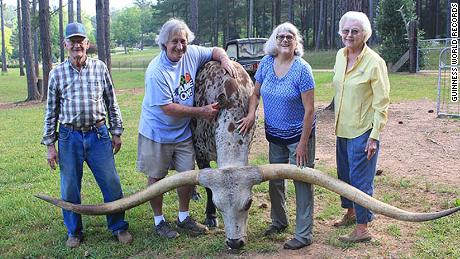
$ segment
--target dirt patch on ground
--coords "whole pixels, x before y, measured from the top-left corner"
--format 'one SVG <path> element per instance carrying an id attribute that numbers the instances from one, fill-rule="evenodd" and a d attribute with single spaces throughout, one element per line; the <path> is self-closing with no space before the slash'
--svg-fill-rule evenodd
<path id="1" fill-rule="evenodd" d="M 423 101 L 396 103 L 390 105 L 388 123 L 381 137 L 381 151 L 378 163 L 378 167 L 382 172 L 381 178 L 385 177 L 390 184 L 376 184 L 375 198 L 382 199 L 385 194 L 397 191 L 399 196 L 391 201 L 392 205 L 414 212 L 433 211 L 444 209 L 443 201 L 456 199 L 455 194 L 435 191 L 439 185 L 454 189 L 458 189 L 460 185 L 460 168 L 459 164 L 460 144 L 460 120 L 438 119 L 433 111 L 435 107 L 435 102 L 424 100 Z M 338 230 L 332 227 L 332 221 L 315 220 L 314 229 L 314 242 L 311 246 L 295 251 L 287 251 L 282 248 L 283 242 L 278 242 L 278 252 L 274 254 L 247 254 L 242 257 L 267 258 L 338 258 L 387 257 L 391 258 L 398 257 L 414 256 L 414 242 L 413 238 L 421 224 L 397 221 L 383 216 L 377 216 L 370 228 L 374 237 L 371 242 L 344 247 L 337 239 L 337 235 L 350 232 L 352 228 L 345 230 Z M 329 168 L 335 168 L 335 153 L 334 112 L 323 110 L 327 103 L 320 103 L 317 108 L 317 135 L 316 158 L 317 164 Z M 264 136 L 263 124 L 259 122 L 251 154 L 252 158 L 268 155 L 268 145 Z M 322 201 L 315 201 L 315 213 L 322 208 Z M 392 233 L 392 229 L 399 229 L 399 234 Z M 258 118 L 264 118 L 261 110 Z M 286 239 L 292 237 L 286 234 Z"/>

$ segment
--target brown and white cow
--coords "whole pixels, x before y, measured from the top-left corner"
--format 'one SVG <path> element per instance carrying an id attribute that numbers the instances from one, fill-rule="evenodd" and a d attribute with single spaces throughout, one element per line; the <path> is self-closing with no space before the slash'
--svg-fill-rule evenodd
<path id="1" fill-rule="evenodd" d="M 219 101 L 222 109 L 214 122 L 198 120 L 193 122 L 193 136 L 199 168 L 209 167 L 209 161 L 217 159 L 218 169 L 206 169 L 183 172 L 163 179 L 143 190 L 117 201 L 96 205 L 82 205 L 69 203 L 46 195 L 36 195 L 37 197 L 62 208 L 82 214 L 95 215 L 105 215 L 127 210 L 146 202 L 159 195 L 184 185 L 201 185 L 212 190 L 214 204 L 223 214 L 227 244 L 232 248 L 240 248 L 246 242 L 248 213 L 252 202 L 252 186 L 268 180 L 285 179 L 306 182 L 324 187 L 377 213 L 400 220 L 416 222 L 431 220 L 446 216 L 459 211 L 460 207 L 432 213 L 416 213 L 405 211 L 379 201 L 357 189 L 333 177 L 314 169 L 308 168 L 300 169 L 293 165 L 283 164 L 273 164 L 254 167 L 247 167 L 249 147 L 254 132 L 242 137 L 236 130 L 236 122 L 247 113 L 248 99 L 253 90 L 249 77 L 244 71 L 242 67 L 238 65 L 239 76 L 237 80 L 230 78 L 216 62 L 211 62 L 206 64 L 200 72 L 196 80 L 196 99 L 197 105 L 203 105 Z"/>
<path id="2" fill-rule="evenodd" d="M 249 97 L 252 95 L 254 88 L 253 82 L 242 66 L 235 62 L 234 65 L 238 72 L 237 79 L 230 77 L 221 66 L 219 62 L 211 61 L 202 66 L 197 75 L 195 85 L 195 93 L 194 106 L 201 107 L 215 102 L 219 102 L 220 110 L 216 120 L 212 121 L 196 118 L 192 120 L 191 127 L 196 156 L 197 165 L 201 169 L 210 167 L 210 161 L 216 161 L 218 168 L 222 168 L 234 166 L 244 166 L 248 165 L 248 157 L 254 129 L 248 134 L 244 136 L 237 131 L 237 122 L 247 114 L 248 110 Z M 207 196 L 206 216 L 205 223 L 209 226 L 217 226 L 216 208 L 212 200 L 213 195 L 211 189 L 206 188 Z"/>

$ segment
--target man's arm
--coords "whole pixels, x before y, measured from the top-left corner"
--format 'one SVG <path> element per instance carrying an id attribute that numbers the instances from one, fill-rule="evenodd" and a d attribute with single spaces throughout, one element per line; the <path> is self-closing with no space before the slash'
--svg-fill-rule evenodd
<path id="1" fill-rule="evenodd" d="M 218 47 L 214 47 L 212 53 L 212 60 L 217 61 L 219 61 L 224 69 L 229 73 L 229 75 L 233 77 L 233 78 L 237 78 L 238 76 L 237 71 L 232 62 L 229 58 L 224 49 Z"/>
<path id="2" fill-rule="evenodd" d="M 56 165 L 58 162 L 58 157 L 57 152 L 55 147 L 55 143 L 57 139 L 57 126 L 58 118 L 60 111 L 60 99 L 58 91 L 57 83 L 53 73 L 51 73 L 48 86 L 47 103 L 45 110 L 44 127 L 43 139 L 41 143 L 47 146 L 47 161 L 49 165 L 53 170 L 56 169 Z"/>
<path id="3" fill-rule="evenodd" d="M 217 102 L 215 103 L 200 107 L 191 107 L 175 103 L 172 103 L 160 106 L 163 111 L 164 111 L 166 115 L 176 117 L 198 117 L 206 119 L 211 120 L 215 118 L 219 111 L 219 106 Z"/>

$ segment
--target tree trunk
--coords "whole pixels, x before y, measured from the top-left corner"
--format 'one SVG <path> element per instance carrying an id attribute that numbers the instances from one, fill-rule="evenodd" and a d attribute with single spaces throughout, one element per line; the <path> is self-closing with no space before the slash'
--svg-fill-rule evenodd
<path id="1" fill-rule="evenodd" d="M 213 22 L 213 46 L 217 46 L 218 44 L 218 0 L 214 0 L 214 11 Z"/>
<path id="2" fill-rule="evenodd" d="M 5 40 L 4 25 L 4 21 L 3 8 L 4 8 L 3 4 L 3 0 L 0 0 L 0 4 L 1 20 L 1 28 L 2 46 L 2 72 L 7 72 L 7 66 L 6 55 Z"/>
<path id="3" fill-rule="evenodd" d="M 337 32 L 336 25 L 338 23 L 336 20 L 336 0 L 332 0 L 332 4 L 331 23 L 331 29 L 330 33 L 331 37 L 331 49 L 335 49 L 336 45 Z"/>
<path id="4" fill-rule="evenodd" d="M 37 10 L 37 0 L 33 0 L 32 3 L 32 10 L 31 15 L 32 19 L 34 19 L 35 23 L 31 24 L 33 32 L 33 43 L 34 63 L 37 80 L 40 76 L 39 65 L 39 48 L 38 43 L 39 45 L 38 38 L 38 29 L 37 24 L 38 18 L 36 10 Z M 42 94 L 42 86 L 38 86 L 40 87 L 38 89 L 40 94 Z"/>
<path id="5" fill-rule="evenodd" d="M 319 15 L 318 27 L 317 31 L 315 47 L 315 51 L 318 51 L 320 47 L 320 43 L 321 33 L 323 29 L 324 17 L 324 0 L 320 0 Z"/>
<path id="6" fill-rule="evenodd" d="M 105 48 L 105 37 L 104 26 L 104 22 L 103 15 L 104 17 L 103 10 L 104 0 L 96 0 L 96 34 L 97 48 L 98 56 L 99 60 L 100 60 L 107 64 Z"/>
<path id="7" fill-rule="evenodd" d="M 253 37 L 254 19 L 253 15 L 254 13 L 254 2 L 253 0 L 249 0 L 249 15 L 248 32 L 248 37 L 251 38 Z"/>
<path id="8" fill-rule="evenodd" d="M 26 68 L 27 80 L 28 96 L 26 101 L 39 100 L 40 97 L 37 86 L 37 80 L 35 70 L 33 63 L 32 52 L 31 36 L 30 17 L 30 5 L 29 0 L 21 0 L 22 8 L 22 15 L 23 37 L 23 42 L 24 56 Z"/>
<path id="9" fill-rule="evenodd" d="M 19 62 L 20 76 L 24 76 L 25 74 L 24 70 L 23 57 L 23 41 L 22 37 L 23 35 L 22 28 L 22 24 L 21 5 L 21 1 L 19 0 L 17 0 L 17 12 L 18 30 L 19 52 L 18 54 Z"/>
<path id="10" fill-rule="evenodd" d="M 46 101 L 48 89 L 48 82 L 49 74 L 52 68 L 51 44 L 50 29 L 50 21 L 49 4 L 49 0 L 39 0 L 39 10 L 40 38 L 42 53 L 43 80 L 42 82 L 43 88 L 42 101 Z"/>
<path id="11" fill-rule="evenodd" d="M 74 21 L 73 0 L 68 0 L 68 23 L 73 23 Z"/>
<path id="12" fill-rule="evenodd" d="M 62 0 L 59 0 L 59 28 L 60 46 L 60 61 L 63 62 L 64 62 L 65 57 L 64 54 L 64 49 L 63 44 L 64 38 L 63 19 L 63 9 Z"/>
<path id="13" fill-rule="evenodd" d="M 190 4 L 191 22 L 191 31 L 195 33 L 196 36 L 198 33 L 198 0 L 192 0 L 188 3 Z M 195 39 L 195 42 L 197 42 L 197 39 Z"/>
<path id="14" fill-rule="evenodd" d="M 288 21 L 293 24 L 294 24 L 294 0 L 289 0 L 288 3 Z"/>
<path id="15" fill-rule="evenodd" d="M 110 42 L 110 17 L 109 0 L 104 0 L 103 10 L 104 16 L 103 14 L 104 24 L 104 37 L 105 45 L 104 43 L 105 50 L 106 64 L 110 74 L 111 72 L 111 61 Z"/>
<path id="16" fill-rule="evenodd" d="M 278 26 L 281 22 L 281 0 L 274 0 L 274 27 Z"/>
<path id="17" fill-rule="evenodd" d="M 82 23 L 81 10 L 81 0 L 77 0 L 77 1 L 76 5 L 77 4 L 76 8 L 77 12 L 77 22 Z"/>

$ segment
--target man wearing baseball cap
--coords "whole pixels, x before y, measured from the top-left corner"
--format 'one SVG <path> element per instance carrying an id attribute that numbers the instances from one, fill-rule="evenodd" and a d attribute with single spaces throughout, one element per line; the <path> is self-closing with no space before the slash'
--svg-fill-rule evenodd
<path id="1" fill-rule="evenodd" d="M 48 87 L 48 92 L 44 123 L 44 131 L 42 143 L 47 146 L 47 158 L 49 166 L 54 170 L 59 164 L 61 183 L 61 198 L 65 201 L 81 204 L 81 182 L 83 171 L 83 162 L 86 162 L 93 174 L 106 202 L 117 200 L 123 197 L 119 176 L 115 167 L 114 156 L 120 149 L 122 144 L 121 137 L 123 130 L 121 113 L 117 102 L 111 77 L 105 64 L 100 60 L 87 57 L 89 42 L 85 28 L 82 23 L 70 23 L 66 26 L 64 45 L 69 55 L 68 59 L 55 67 L 50 73 Z M 64 223 L 68 231 L 68 237 L 66 245 L 71 248 L 75 248 L 79 246 L 83 238 L 83 229 L 81 215 L 67 210 L 63 210 Z M 119 241 L 124 244 L 131 243 L 133 239 L 128 230 L 128 224 L 124 219 L 124 212 L 106 216 L 108 228 Z M 54 146 L 57 140 L 59 149 Z"/>

